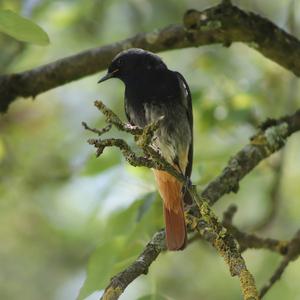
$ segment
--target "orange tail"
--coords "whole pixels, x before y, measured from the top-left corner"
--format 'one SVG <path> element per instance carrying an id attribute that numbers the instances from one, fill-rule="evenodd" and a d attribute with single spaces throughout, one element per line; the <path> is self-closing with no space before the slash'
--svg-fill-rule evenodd
<path id="1" fill-rule="evenodd" d="M 187 235 L 184 214 L 183 205 L 182 184 L 176 180 L 173 176 L 163 171 L 154 170 L 154 172 L 158 186 L 159 191 L 164 203 L 164 215 L 166 230 L 166 238 L 167 248 L 170 250 L 181 250 L 185 248 L 186 243 L 187 239 Z"/>

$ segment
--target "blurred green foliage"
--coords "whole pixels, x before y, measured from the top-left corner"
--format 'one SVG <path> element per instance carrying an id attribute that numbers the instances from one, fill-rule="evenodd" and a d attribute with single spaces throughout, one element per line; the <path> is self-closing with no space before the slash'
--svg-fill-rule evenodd
<path id="1" fill-rule="evenodd" d="M 15 38 L 20 41 L 28 42 L 40 45 L 48 45 L 49 41 L 48 35 L 37 25 L 28 19 L 22 17 L 10 10 L 1 9 L 0 12 L 0 32 L 4 33 Z"/>
<path id="2" fill-rule="evenodd" d="M 39 95 L 35 101 L 20 99 L 11 106 L 8 113 L 0 118 L 0 299 L 48 299 L 63 300 L 76 298 L 85 279 L 86 283 L 81 290 L 81 297 L 92 294 L 88 299 L 98 299 L 100 293 L 93 292 L 105 287 L 110 277 L 134 259 L 155 231 L 163 226 L 161 201 L 157 195 L 151 170 L 128 166 L 117 150 L 106 151 L 99 159 L 95 159 L 94 150 L 85 140 L 92 135 L 82 130 L 81 121 L 100 127 L 105 123 L 93 103 L 98 97 L 124 119 L 123 85 L 115 80 L 97 87 L 98 74 Z M 195 147 L 193 180 L 201 188 L 221 171 L 230 157 L 246 143 L 255 130 L 256 125 L 268 117 L 277 117 L 293 111 L 299 104 L 299 82 L 288 72 L 245 45 L 235 44 L 228 49 L 218 45 L 172 51 L 160 54 L 169 67 L 182 73 L 192 89 L 195 124 Z M 91 47 L 99 46 L 126 38 L 141 31 L 149 31 L 174 23 L 179 23 L 185 10 L 189 8 L 203 9 L 219 1 L 131 0 L 126 1 L 40 0 L 0 0 L 0 9 L 10 9 L 40 25 L 50 35 L 51 43 L 46 47 L 22 43 L 0 33 L 0 70 L 2 74 L 32 68 Z M 121 299 L 208 299 L 240 299 L 239 281 L 231 277 L 222 259 L 205 242 L 196 242 L 183 252 L 162 254 L 151 267 L 148 275 L 141 277 L 128 287 Z M 239 208 L 235 221 L 243 229 L 251 231 L 270 211 L 270 194 L 276 174 L 273 169 L 281 156 L 273 155 L 243 180 L 238 194 L 227 195 L 215 207 L 219 216 L 230 203 L 236 203 Z M 278 212 L 272 224 L 259 234 L 285 239 L 290 238 L 298 228 L 300 206 L 299 201 L 300 149 L 299 134 L 295 134 L 285 146 Z M 289 29 L 291 17 L 295 19 L 294 34 L 299 34 L 299 4 L 296 3 L 291 15 L 291 0 L 277 1 L 240 0 L 234 2 L 244 8 L 253 10 L 269 18 L 282 27 Z M 300 263 L 296 260 L 289 267 L 282 278 L 266 296 L 265 300 L 295 300 L 299 298 Z M 277 255 L 264 251 L 249 251 L 245 253 L 246 261 L 257 279 L 258 287 L 266 282 L 280 259 Z M 119 132 L 113 132 L 113 136 L 120 136 Z"/>
<path id="3" fill-rule="evenodd" d="M 102 237 L 105 242 L 101 244 L 90 257 L 87 272 L 87 277 L 83 287 L 80 292 L 79 299 L 83 299 L 90 294 L 101 287 L 105 287 L 107 283 L 107 279 L 121 271 L 133 260 L 140 254 L 147 242 L 151 237 L 150 233 L 159 230 L 162 225 L 162 217 L 160 211 L 161 209 L 159 199 L 156 199 L 156 193 L 151 193 L 143 196 L 143 200 L 137 200 L 126 209 L 112 213 L 110 217 L 107 221 L 103 231 Z"/>

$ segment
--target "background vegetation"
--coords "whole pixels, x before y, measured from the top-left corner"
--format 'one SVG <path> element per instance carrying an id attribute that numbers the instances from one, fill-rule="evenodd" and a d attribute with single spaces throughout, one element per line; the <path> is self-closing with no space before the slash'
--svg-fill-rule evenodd
<path id="1" fill-rule="evenodd" d="M 92 104 L 95 99 L 100 99 L 124 118 L 123 105 L 123 85 L 115 79 L 98 87 L 96 83 L 101 73 L 50 91 L 37 97 L 36 101 L 20 100 L 13 103 L 7 114 L 0 117 L 0 299 L 56 299 L 75 299 L 86 276 L 86 269 L 92 274 L 85 288 L 86 294 L 106 285 L 111 275 L 134 259 L 155 231 L 163 226 L 161 201 L 157 195 L 153 177 L 149 170 L 132 168 L 126 164 L 118 151 L 112 150 L 96 161 L 93 148 L 85 142 L 89 135 L 82 129 L 81 120 L 97 127 L 104 124 L 102 117 Z M 195 122 L 195 150 L 193 180 L 201 188 L 221 171 L 228 159 L 248 141 L 257 124 L 269 117 L 278 117 L 295 110 L 300 105 L 298 80 L 290 73 L 242 44 L 235 44 L 228 48 L 216 45 L 159 53 L 170 68 L 180 71 L 186 78 L 192 90 Z M 126 1 L 40 0 L 0 0 L 0 8 L 10 9 L 38 23 L 49 35 L 50 45 L 42 46 L 20 42 L 0 32 L 0 74 L 22 71 L 86 49 L 120 40 L 142 31 L 149 31 L 174 23 L 180 23 L 183 13 L 190 8 L 203 9 L 219 1 L 131 0 Z M 299 133 L 289 139 L 283 151 L 264 162 L 243 180 L 239 193 L 226 196 L 215 208 L 220 216 L 229 204 L 236 203 L 239 208 L 235 224 L 249 232 L 260 227 L 259 234 L 289 240 L 299 227 L 300 202 L 300 176 Z M 149 274 L 136 280 L 120 299 L 136 299 L 151 294 L 153 299 L 241 299 L 238 281 L 230 276 L 224 263 L 205 242 L 195 242 L 181 253 L 165 253 L 152 265 Z M 252 1 L 240 0 L 235 3 L 269 18 L 278 25 L 299 36 L 299 4 L 295 1 Z M 248 250 L 245 255 L 249 268 L 256 278 L 258 286 L 262 286 L 272 273 L 281 258 L 276 254 L 261 250 Z M 295 300 L 299 298 L 300 261 L 296 261 L 289 266 L 282 279 L 270 290 L 265 299 L 278 299 Z M 271 213 L 272 217 L 266 226 L 259 226 Z M 101 292 L 91 294 L 88 299 L 98 299 Z"/>

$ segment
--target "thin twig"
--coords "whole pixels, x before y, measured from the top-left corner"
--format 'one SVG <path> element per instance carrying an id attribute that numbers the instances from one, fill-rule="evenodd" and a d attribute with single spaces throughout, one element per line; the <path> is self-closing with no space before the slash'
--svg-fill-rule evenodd
<path id="1" fill-rule="evenodd" d="M 289 241 L 272 239 L 273 238 L 262 238 L 254 234 L 250 234 L 242 231 L 237 228 L 237 227 L 233 225 L 233 215 L 237 212 L 237 208 L 235 205 L 231 205 L 223 214 L 223 224 L 226 228 L 235 238 L 239 242 L 240 251 L 242 252 L 248 249 L 266 249 L 277 253 L 282 255 L 286 255 L 288 250 Z"/>
<path id="2" fill-rule="evenodd" d="M 261 222 L 260 222 L 254 226 L 253 231 L 262 231 L 266 229 L 271 225 L 273 220 L 275 219 L 281 197 L 281 193 L 280 191 L 281 187 L 281 183 L 283 176 L 283 172 L 282 172 L 284 161 L 284 157 L 285 149 L 283 149 L 279 155 L 278 159 L 272 167 L 273 175 L 273 181 L 272 181 L 270 189 L 268 199 L 269 197 L 269 208 L 268 212 Z"/>
<path id="3" fill-rule="evenodd" d="M 92 132 L 98 134 L 96 135 L 100 136 L 109 131 L 112 127 L 112 126 L 113 125 L 109 124 L 103 128 L 99 130 L 99 129 L 89 127 L 86 122 L 82 122 L 82 126 L 83 126 L 85 130 L 88 130 Z"/>
<path id="4" fill-rule="evenodd" d="M 133 126 L 129 124 L 125 123 L 123 123 L 120 119 L 112 110 L 105 106 L 103 102 L 98 100 L 97 99 L 94 103 L 95 106 L 102 112 L 105 117 L 106 121 L 110 124 L 112 124 L 117 128 L 122 131 L 129 133 L 133 135 L 139 135 L 143 134 L 143 129 L 138 127 L 139 126 Z"/>
<path id="5" fill-rule="evenodd" d="M 283 273 L 291 261 L 296 260 L 300 254 L 300 231 L 298 231 L 295 236 L 290 242 L 288 247 L 288 251 L 286 255 L 283 259 L 279 266 L 269 280 L 268 283 L 263 286 L 260 292 L 260 298 L 262 298 L 269 290 L 281 277 Z"/>

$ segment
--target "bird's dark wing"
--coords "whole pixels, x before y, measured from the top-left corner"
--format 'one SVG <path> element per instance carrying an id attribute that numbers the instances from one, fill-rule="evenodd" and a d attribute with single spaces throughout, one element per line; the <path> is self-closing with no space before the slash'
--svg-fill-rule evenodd
<path id="1" fill-rule="evenodd" d="M 133 120 L 132 121 L 129 113 L 129 110 L 127 106 L 127 102 L 128 102 L 127 98 L 125 96 L 124 102 L 124 106 L 125 114 L 129 123 L 132 125 L 134 125 Z"/>
<path id="2" fill-rule="evenodd" d="M 179 72 L 175 72 L 179 81 L 180 87 L 182 92 L 181 99 L 182 102 L 185 108 L 186 108 L 187 116 L 189 123 L 191 134 L 191 142 L 189 146 L 188 159 L 187 168 L 186 166 L 185 176 L 189 177 L 191 176 L 193 160 L 193 119 L 192 106 L 192 102 L 191 93 L 188 85 L 185 79 Z"/>

